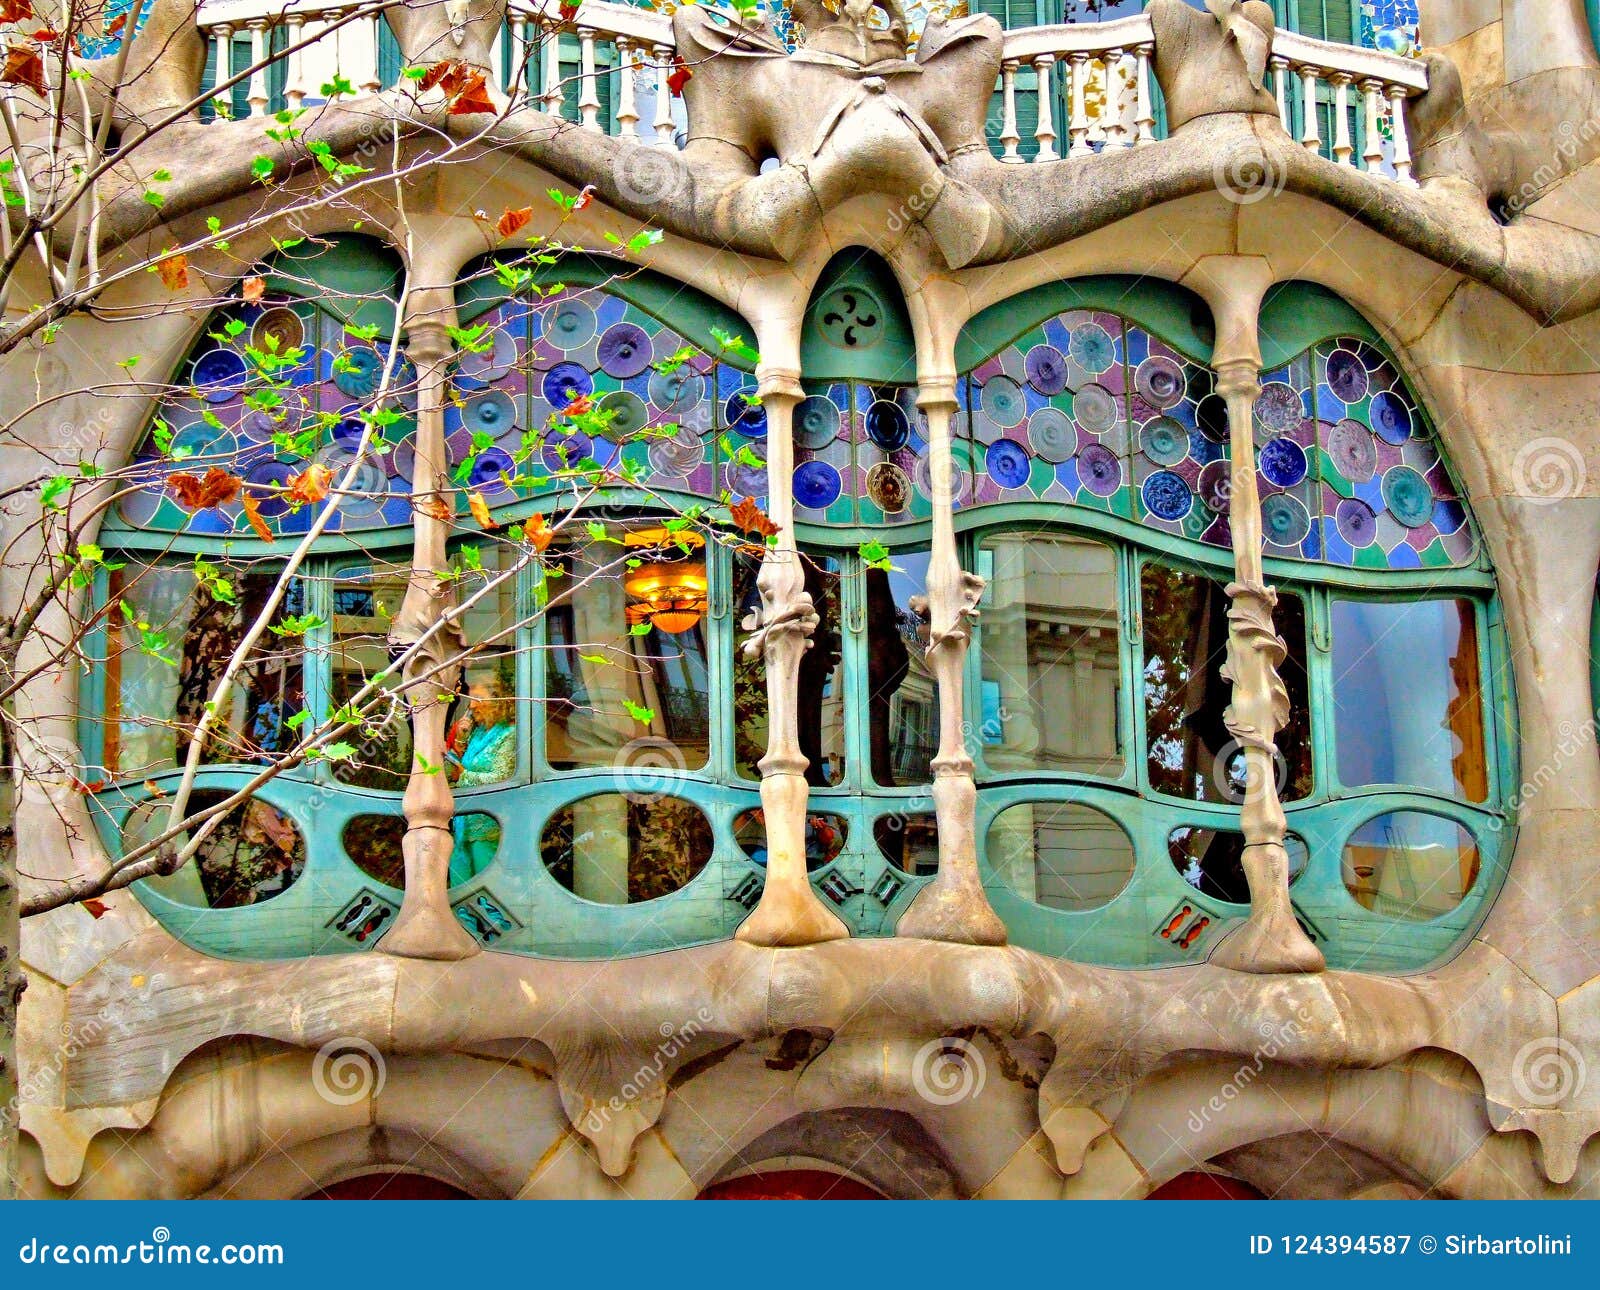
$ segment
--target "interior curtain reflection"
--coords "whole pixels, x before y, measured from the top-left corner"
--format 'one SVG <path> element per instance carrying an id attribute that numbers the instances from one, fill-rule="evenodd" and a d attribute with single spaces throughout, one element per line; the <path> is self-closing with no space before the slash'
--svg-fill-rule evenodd
<path id="1" fill-rule="evenodd" d="M 709 701 L 704 603 L 704 556 L 673 559 L 671 549 L 633 548 L 610 541 L 598 541 L 567 549 L 560 558 L 563 575 L 551 588 L 558 600 L 546 613 L 547 761 L 557 769 L 599 766 L 626 767 L 642 741 L 671 748 L 678 769 L 699 769 L 706 764 L 709 747 Z M 629 561 L 663 567 L 646 600 L 635 592 Z M 698 588 L 698 603 L 684 597 L 667 602 L 653 597 L 676 577 Z"/>

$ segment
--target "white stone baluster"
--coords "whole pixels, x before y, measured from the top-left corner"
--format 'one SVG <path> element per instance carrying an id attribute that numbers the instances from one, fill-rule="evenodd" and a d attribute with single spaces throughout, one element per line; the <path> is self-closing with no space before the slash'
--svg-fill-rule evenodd
<path id="1" fill-rule="evenodd" d="M 541 96 L 546 112 L 553 116 L 562 117 L 563 93 L 560 59 L 560 37 L 558 31 L 547 28 L 543 33 L 541 48 L 541 57 L 543 92 Z"/>
<path id="2" fill-rule="evenodd" d="M 1313 152 L 1320 151 L 1321 144 L 1319 120 L 1317 110 L 1317 85 L 1319 69 L 1309 66 L 1302 66 L 1299 70 L 1302 86 L 1302 103 L 1304 119 L 1301 141 L 1306 149 Z"/>
<path id="3" fill-rule="evenodd" d="M 304 39 L 303 17 L 291 12 L 287 17 L 287 42 L 291 52 L 287 56 L 287 63 L 284 93 L 287 106 L 292 110 L 300 110 L 306 93 L 304 81 L 304 50 L 294 48 Z"/>
<path id="4" fill-rule="evenodd" d="M 1349 126 L 1349 99 L 1348 92 L 1352 79 L 1348 74 L 1335 72 L 1330 79 L 1335 91 L 1333 109 L 1334 125 L 1333 156 L 1339 165 L 1353 166 L 1354 149 Z"/>
<path id="5" fill-rule="evenodd" d="M 669 81 L 673 66 L 674 50 L 668 46 L 655 46 L 652 51 L 654 65 L 656 70 L 656 107 L 653 125 L 658 146 L 675 147 L 675 125 L 672 114 L 671 102 L 672 98 Z"/>
<path id="6" fill-rule="evenodd" d="M 1143 146 L 1156 141 L 1154 107 L 1150 81 L 1153 45 L 1146 44 L 1136 47 L 1136 91 L 1135 146 Z"/>
<path id="7" fill-rule="evenodd" d="M 1290 65 L 1287 58 L 1274 55 L 1270 60 L 1273 73 L 1274 87 L 1281 124 L 1286 133 L 1291 130 L 1290 103 L 1288 90 L 1290 79 Z"/>
<path id="8" fill-rule="evenodd" d="M 232 106 L 231 89 L 224 90 L 217 88 L 224 84 L 232 74 L 232 40 L 234 29 L 229 23 L 219 23 L 213 29 L 215 48 L 213 89 L 212 98 L 221 101 L 222 105 L 217 117 L 231 116 Z"/>
<path id="9" fill-rule="evenodd" d="M 1023 161 L 1018 150 L 1021 136 L 1017 125 L 1015 75 L 1018 67 L 1018 60 L 1005 60 L 1002 65 L 1002 93 L 1003 115 L 999 138 L 1003 148 L 1001 161 L 1016 164 Z"/>
<path id="10" fill-rule="evenodd" d="M 1075 52 L 1069 55 L 1070 97 L 1070 110 L 1069 133 L 1070 141 L 1069 156 L 1078 157 L 1090 154 L 1093 150 L 1088 141 L 1089 125 L 1086 102 L 1087 78 L 1087 54 Z"/>
<path id="11" fill-rule="evenodd" d="M 495 30 L 490 37 L 490 83 L 497 89 L 503 91 L 507 90 L 507 70 L 505 54 L 505 37 L 509 23 L 502 23 L 501 27 Z"/>
<path id="12" fill-rule="evenodd" d="M 580 47 L 580 90 L 578 105 L 582 127 L 593 130 L 603 130 L 598 118 L 601 105 L 596 78 L 595 45 L 595 32 L 588 28 L 580 28 L 578 32 Z"/>
<path id="13" fill-rule="evenodd" d="M 1406 88 L 1396 84 L 1389 87 L 1388 93 L 1391 110 L 1393 141 L 1393 166 L 1398 182 L 1415 188 L 1417 184 L 1412 172 L 1412 157 L 1404 109 L 1407 98 Z"/>
<path id="14" fill-rule="evenodd" d="M 1059 156 L 1055 146 L 1056 134 L 1053 122 L 1051 80 L 1050 71 L 1056 60 L 1053 54 L 1041 54 L 1032 61 L 1037 73 L 1038 120 L 1035 136 L 1038 143 L 1036 160 L 1040 162 L 1057 160 Z"/>
<path id="15" fill-rule="evenodd" d="M 531 19 L 526 15 L 519 15 L 515 18 L 512 69 L 517 80 L 512 98 L 520 104 L 525 104 L 532 96 L 529 73 L 537 66 L 536 56 L 535 30 Z"/>
<path id="16" fill-rule="evenodd" d="M 639 119 L 634 82 L 635 68 L 633 45 L 627 39 L 620 37 L 616 40 L 618 59 L 618 86 L 616 115 L 619 135 L 631 141 L 639 138 L 637 126 Z"/>
<path id="17" fill-rule="evenodd" d="M 381 33 L 385 20 L 380 12 L 373 15 L 363 24 L 366 30 L 365 48 L 361 50 L 361 78 L 357 86 L 359 91 L 370 94 L 376 94 L 383 88 L 379 65 L 379 51 L 381 47 Z"/>
<path id="18" fill-rule="evenodd" d="M 269 43 L 267 19 L 252 19 L 247 25 L 250 32 L 250 54 L 252 69 L 247 88 L 247 97 L 250 117 L 260 117 L 265 115 L 269 100 L 266 65 Z"/>
<path id="19" fill-rule="evenodd" d="M 1119 149 L 1133 146 L 1125 108 L 1124 91 L 1130 78 L 1126 74 L 1126 51 L 1115 47 L 1105 54 L 1105 76 L 1106 80 L 1105 111 L 1106 148 Z"/>
<path id="20" fill-rule="evenodd" d="M 1364 118 L 1365 145 L 1362 156 L 1367 172 L 1380 173 L 1383 162 L 1383 150 L 1380 130 L 1382 83 L 1374 79 L 1365 79 L 1359 85 L 1363 96 L 1365 113 Z"/>

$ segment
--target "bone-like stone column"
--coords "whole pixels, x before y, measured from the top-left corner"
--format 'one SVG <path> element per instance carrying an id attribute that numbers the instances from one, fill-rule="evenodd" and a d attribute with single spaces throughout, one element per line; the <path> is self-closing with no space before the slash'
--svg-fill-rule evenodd
<path id="1" fill-rule="evenodd" d="M 792 420 L 794 408 L 805 395 L 796 372 L 758 370 L 758 387 L 767 421 L 769 517 L 778 529 L 776 544 L 766 548 L 757 581 L 762 609 L 742 624 L 752 632 L 743 647 L 747 658 L 764 658 L 768 701 L 768 748 L 759 763 L 768 855 L 766 880 L 759 904 L 736 932 L 737 939 L 762 946 L 798 946 L 846 937 L 849 932 L 841 920 L 823 905 L 808 881 L 805 860 L 805 821 L 809 789 L 804 774 L 809 762 L 800 750 L 798 735 L 798 674 L 801 657 L 810 646 L 819 619 L 805 582 L 794 526 L 792 482 L 793 466 Z"/>
<path id="2" fill-rule="evenodd" d="M 1262 361 L 1257 326 L 1258 309 L 1273 276 L 1265 261 L 1251 257 L 1220 257 L 1201 262 L 1197 287 L 1211 306 L 1218 334 L 1213 357 L 1218 392 L 1227 403 L 1231 468 L 1230 525 L 1235 566 L 1234 580 L 1227 586 L 1229 631 L 1223 676 L 1232 683 L 1231 701 L 1223 720 L 1246 757 L 1246 782 L 1240 811 L 1244 842 L 1243 863 L 1252 899 L 1249 920 L 1222 940 L 1210 958 L 1220 966 L 1253 973 L 1317 972 L 1325 967 L 1323 956 L 1300 927 L 1289 900 L 1289 859 L 1284 845 L 1287 824 L 1277 787 L 1277 734 L 1289 717 L 1288 692 L 1277 670 L 1288 650 L 1273 625 L 1276 590 L 1266 584 L 1263 566 L 1263 527 L 1256 475 L 1253 418 Z"/>
<path id="3" fill-rule="evenodd" d="M 935 880 L 920 892 L 898 925 L 899 935 L 970 944 L 998 945 L 1006 942 L 1006 930 L 987 900 L 977 869 L 975 766 L 966 746 L 962 675 L 984 580 L 961 568 L 954 531 L 951 420 L 957 408 L 954 375 L 922 381 L 917 403 L 927 416 L 933 508 L 931 548 L 927 576 L 926 611 L 930 626 L 928 660 L 939 690 L 939 750 L 932 763 L 934 800 L 938 827 L 939 866 Z"/>
<path id="4" fill-rule="evenodd" d="M 403 840 L 405 891 L 401 912 L 378 946 L 386 953 L 413 958 L 452 960 L 476 955 L 480 948 L 454 917 L 448 901 L 448 868 L 454 841 L 451 829 L 454 795 L 443 771 L 449 698 L 460 681 L 459 653 L 465 641 L 458 625 L 436 632 L 404 668 L 401 681 L 412 717 L 414 761 L 402 803 L 408 828 Z M 448 365 L 454 353 L 447 329 L 454 311 L 448 292 L 421 291 L 413 294 L 406 351 L 418 373 L 418 402 L 413 497 L 414 548 L 408 589 L 389 633 L 390 651 L 396 655 L 427 635 L 454 601 L 452 586 L 439 578 L 449 564 L 446 550 L 451 524 L 444 516 L 452 506 L 443 420 Z"/>

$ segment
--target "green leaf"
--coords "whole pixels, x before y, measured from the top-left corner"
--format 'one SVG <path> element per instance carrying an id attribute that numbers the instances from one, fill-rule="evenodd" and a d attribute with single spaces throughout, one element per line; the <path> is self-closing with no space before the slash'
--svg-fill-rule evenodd
<path id="1" fill-rule="evenodd" d="M 880 541 L 873 539 L 861 543 L 858 550 L 863 561 L 869 569 L 888 571 L 892 568 L 889 548 Z"/>
<path id="2" fill-rule="evenodd" d="M 41 491 L 41 498 L 44 507 L 49 510 L 61 510 L 60 498 L 70 489 L 72 481 L 68 476 L 60 475 L 50 478 L 44 485 Z"/>
<path id="3" fill-rule="evenodd" d="M 640 723 L 647 726 L 653 723 L 656 715 L 655 710 L 640 706 L 627 699 L 623 699 L 623 705 L 630 716 Z"/>
<path id="4" fill-rule="evenodd" d="M 258 155 L 251 162 L 251 172 L 255 179 L 263 182 L 270 178 L 274 171 L 274 163 L 271 158 L 263 155 Z"/>

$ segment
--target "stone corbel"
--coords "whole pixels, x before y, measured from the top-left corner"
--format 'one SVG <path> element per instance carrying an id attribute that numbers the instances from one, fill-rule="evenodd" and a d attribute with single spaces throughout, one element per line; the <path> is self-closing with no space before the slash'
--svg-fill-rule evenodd
<path id="1" fill-rule="evenodd" d="M 455 961 L 480 952 L 477 944 L 453 916 L 448 899 L 448 868 L 454 841 L 452 833 L 453 793 L 443 770 L 449 698 L 457 689 L 460 675 L 459 655 L 466 641 L 458 625 L 435 631 L 453 602 L 453 590 L 441 577 L 448 567 L 447 545 L 454 499 L 449 486 L 443 410 L 448 365 L 455 353 L 446 328 L 452 317 L 450 300 L 419 292 L 407 324 L 407 353 L 419 375 L 413 506 L 414 541 L 412 567 L 406 595 L 388 636 L 391 653 L 396 655 L 425 640 L 403 669 L 401 681 L 412 719 L 413 763 L 402 803 L 408 827 L 403 840 L 405 891 L 400 914 L 377 948 L 402 957 Z"/>
<path id="2" fill-rule="evenodd" d="M 925 609 L 930 627 L 927 655 L 939 692 L 939 750 L 932 763 L 933 793 L 938 829 L 939 863 L 936 878 L 919 893 L 897 927 L 899 935 L 970 944 L 998 945 L 1006 942 L 1006 931 L 984 894 L 977 863 L 975 766 L 966 744 L 963 692 L 965 662 L 984 580 L 961 568 L 954 532 L 951 421 L 957 407 L 953 377 L 923 382 L 917 403 L 928 418 L 928 445 L 933 503 L 932 536 Z"/>
<path id="3" fill-rule="evenodd" d="M 819 620 L 805 582 L 794 526 L 792 487 L 793 460 L 792 411 L 805 394 L 795 372 L 759 372 L 759 389 L 767 421 L 769 516 L 778 529 L 776 544 L 765 549 L 757 582 L 762 607 L 741 625 L 751 633 L 743 645 L 746 658 L 764 658 L 768 701 L 768 749 L 759 764 L 768 853 L 766 880 L 758 906 L 737 930 L 737 939 L 765 947 L 806 945 L 849 936 L 844 923 L 823 905 L 809 883 L 805 861 L 805 820 L 809 792 L 804 773 L 809 763 L 800 750 L 798 731 L 798 672 Z"/>
<path id="4" fill-rule="evenodd" d="M 1320 972 L 1326 966 L 1322 955 L 1298 923 L 1288 895 L 1289 863 L 1285 843 L 1287 824 L 1278 789 L 1276 733 L 1289 719 L 1288 693 L 1277 670 L 1288 650 L 1273 624 L 1276 591 L 1266 584 L 1263 567 L 1263 526 L 1257 482 L 1253 419 L 1262 363 L 1256 317 L 1273 275 L 1264 260 L 1248 257 L 1220 257 L 1202 262 L 1194 285 L 1206 298 L 1215 318 L 1217 337 L 1213 358 L 1218 390 L 1228 408 L 1231 472 L 1230 521 L 1236 575 L 1225 590 L 1229 598 L 1227 655 L 1222 674 L 1233 686 L 1224 722 L 1244 756 L 1246 771 L 1241 806 L 1241 827 L 1244 837 L 1243 863 L 1252 899 L 1249 920 L 1223 938 L 1210 957 L 1219 966 L 1252 973 Z"/>

